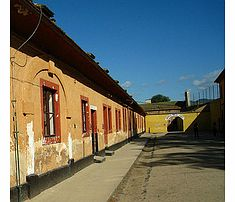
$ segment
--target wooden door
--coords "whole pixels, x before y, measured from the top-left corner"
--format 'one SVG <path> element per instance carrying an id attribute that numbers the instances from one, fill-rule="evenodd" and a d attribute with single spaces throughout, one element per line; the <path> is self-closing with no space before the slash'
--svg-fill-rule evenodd
<path id="1" fill-rule="evenodd" d="M 98 141 L 97 126 L 97 117 L 96 110 L 92 110 L 91 108 L 91 121 L 92 137 L 92 152 L 94 155 L 97 151 L 98 153 Z"/>

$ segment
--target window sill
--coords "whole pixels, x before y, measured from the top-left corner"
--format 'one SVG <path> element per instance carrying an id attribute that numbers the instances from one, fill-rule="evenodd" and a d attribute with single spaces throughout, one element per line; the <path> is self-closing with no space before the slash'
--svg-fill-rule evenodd
<path id="1" fill-rule="evenodd" d="M 57 136 L 59 135 L 55 136 L 47 137 L 43 137 L 43 145 L 54 144 L 62 142 L 61 141 L 61 136 Z"/>

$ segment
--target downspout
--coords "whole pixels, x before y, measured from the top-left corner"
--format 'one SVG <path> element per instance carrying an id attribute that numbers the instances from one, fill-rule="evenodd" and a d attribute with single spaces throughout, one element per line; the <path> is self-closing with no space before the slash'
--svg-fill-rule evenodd
<path id="1" fill-rule="evenodd" d="M 16 105 L 16 100 L 12 100 L 13 112 L 13 133 L 15 141 L 14 144 L 15 148 L 15 162 L 16 178 L 16 186 L 18 190 L 18 196 L 17 194 L 18 201 L 21 201 L 21 190 L 20 173 L 20 164 L 19 149 L 19 145 L 18 136 L 19 134 L 17 122 Z"/>
<path id="2" fill-rule="evenodd" d="M 13 109 L 13 132 L 15 143 L 14 141 L 15 163 L 16 181 L 16 185 L 18 192 L 17 196 L 18 202 L 21 202 L 22 200 L 21 189 L 20 172 L 20 164 L 19 145 L 19 135 L 17 119 L 17 112 L 16 114 L 17 109 L 16 105 L 17 101 L 15 96 L 14 85 L 14 68 L 16 63 L 15 60 L 15 56 L 18 51 L 31 39 L 37 30 L 40 24 L 42 17 L 42 9 L 40 5 L 40 15 L 39 20 L 36 27 L 33 32 L 26 41 L 21 44 L 14 53 L 13 55 L 10 59 L 12 67 L 12 99 L 11 101 Z"/>

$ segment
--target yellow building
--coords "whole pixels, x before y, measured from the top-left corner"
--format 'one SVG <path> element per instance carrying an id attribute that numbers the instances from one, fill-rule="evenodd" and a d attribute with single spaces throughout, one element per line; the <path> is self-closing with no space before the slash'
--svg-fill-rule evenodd
<path id="1" fill-rule="evenodd" d="M 177 106 L 175 107 L 168 108 L 168 110 L 165 109 L 161 111 L 160 112 L 158 108 L 155 112 L 153 109 L 149 111 L 142 105 L 146 113 L 146 131 L 150 132 L 151 133 L 159 133 L 176 132 L 183 132 L 190 133 L 192 132 L 194 123 L 197 122 L 199 126 L 199 130 L 204 131 L 208 131 L 211 129 L 210 120 L 210 115 L 209 106 L 207 105 L 203 105 L 199 107 L 193 109 L 189 111 L 184 111 L 180 110 Z M 155 104 L 155 106 L 157 105 L 159 104 Z"/>
<path id="2" fill-rule="evenodd" d="M 11 60 L 10 72 L 11 76 L 11 105 L 10 109 L 11 115 L 10 125 L 11 129 L 10 140 L 10 173 L 11 201 L 16 200 L 20 190 L 22 198 L 33 197 L 45 189 L 72 175 L 79 170 L 93 162 L 94 155 L 103 155 L 106 148 L 117 148 L 124 144 L 135 135 L 144 132 L 145 114 L 143 110 L 130 95 L 129 95 L 95 61 L 93 55 L 85 52 L 52 21 L 53 13 L 45 6 L 34 5 L 30 0 L 11 0 L 11 46 L 10 50 Z"/>
<path id="3" fill-rule="evenodd" d="M 225 121 L 225 117 L 224 113 L 225 109 L 225 70 L 223 70 L 215 81 L 217 83 L 219 83 L 220 94 L 220 98 L 211 101 L 205 104 L 199 104 L 194 106 L 190 106 L 189 94 L 187 91 L 185 103 L 181 101 L 175 102 L 175 101 L 159 103 L 150 103 L 142 104 L 141 106 L 146 113 L 146 131 L 152 133 L 165 133 L 174 131 L 178 131 L 183 132 L 187 134 L 192 133 L 194 124 L 197 122 L 199 126 L 199 131 L 204 131 L 210 134 L 214 134 L 215 128 L 219 136 L 223 136 L 224 132 Z"/>
<path id="4" fill-rule="evenodd" d="M 220 91 L 220 98 L 211 101 L 207 103 L 194 106 L 186 106 L 189 105 L 185 102 L 173 102 L 153 103 L 149 103 L 141 105 L 146 113 L 146 131 L 150 133 L 165 133 L 174 131 L 178 131 L 183 132 L 187 134 L 192 133 L 194 124 L 197 122 L 199 126 L 199 131 L 204 131 L 208 133 L 213 134 L 216 128 L 217 135 L 222 136 L 224 135 L 225 117 L 224 113 L 225 109 L 225 70 L 223 70 L 215 81 L 217 83 L 219 83 Z M 187 101 L 190 103 L 190 100 Z"/>

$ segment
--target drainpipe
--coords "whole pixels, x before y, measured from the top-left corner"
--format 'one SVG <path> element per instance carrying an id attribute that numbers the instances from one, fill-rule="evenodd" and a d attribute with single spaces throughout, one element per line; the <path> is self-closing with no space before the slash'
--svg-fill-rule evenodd
<path id="1" fill-rule="evenodd" d="M 17 197 L 19 202 L 21 202 L 21 190 L 20 173 L 20 163 L 19 148 L 19 144 L 18 137 L 19 133 L 17 125 L 17 121 L 16 106 L 16 100 L 12 100 L 13 112 L 13 120 L 14 126 L 13 133 L 15 141 L 14 140 L 15 154 L 15 162 L 16 178 L 16 185 L 18 192 L 18 193 Z"/>
<path id="2" fill-rule="evenodd" d="M 14 53 L 10 60 L 12 67 L 12 98 L 11 102 L 13 107 L 13 133 L 15 141 L 14 140 L 15 152 L 15 160 L 16 178 L 16 186 L 18 190 L 18 202 L 22 202 L 21 189 L 20 172 L 20 165 L 19 146 L 19 135 L 17 119 L 16 106 L 16 101 L 14 87 L 14 68 L 16 63 L 15 60 L 16 53 L 31 39 L 36 32 L 41 22 L 42 16 L 42 9 L 40 5 L 40 16 L 37 24 L 34 30 L 30 36 L 29 35 L 28 39 L 21 44 Z"/>

